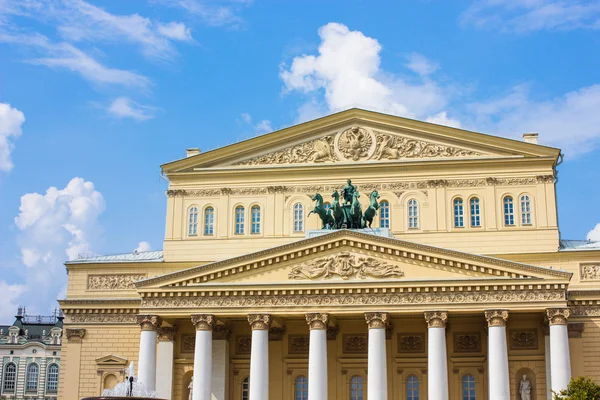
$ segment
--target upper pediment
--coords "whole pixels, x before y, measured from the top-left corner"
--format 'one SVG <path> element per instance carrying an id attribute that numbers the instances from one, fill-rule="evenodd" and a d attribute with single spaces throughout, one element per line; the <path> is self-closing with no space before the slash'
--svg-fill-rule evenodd
<path id="1" fill-rule="evenodd" d="M 558 157 L 559 150 L 552 148 L 414 120 L 357 109 L 353 109 L 287 128 L 228 146 L 162 165 L 163 171 L 168 173 L 227 167 L 241 168 L 288 165 L 316 164 L 365 163 L 416 160 L 436 160 L 507 157 Z"/>

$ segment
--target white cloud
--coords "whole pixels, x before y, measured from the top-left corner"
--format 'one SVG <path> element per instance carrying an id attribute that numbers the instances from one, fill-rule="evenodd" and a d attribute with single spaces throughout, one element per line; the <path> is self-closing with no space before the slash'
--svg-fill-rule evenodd
<path id="1" fill-rule="evenodd" d="M 596 241 L 600 241 L 600 223 L 598 223 L 593 229 L 588 232 L 587 236 L 587 240 Z"/>
<path id="2" fill-rule="evenodd" d="M 544 30 L 600 29 L 600 4 L 596 1 L 574 0 L 522 0 L 518 1 L 510 0 L 479 0 L 472 3 L 460 16 L 460 22 L 465 25 L 471 25 L 481 29 L 497 29 L 504 32 L 514 32 L 521 33 Z"/>
<path id="3" fill-rule="evenodd" d="M 152 251 L 152 247 L 151 246 L 148 242 L 144 241 L 140 241 L 135 251 L 136 252 L 140 253 L 141 252 L 145 252 Z"/>
<path id="4" fill-rule="evenodd" d="M 273 128 L 270 120 L 262 120 L 254 126 L 255 130 L 257 134 L 268 133 L 273 131 Z"/>
<path id="5" fill-rule="evenodd" d="M 25 117 L 22 112 L 6 103 L 0 103 L 0 171 L 10 171 L 14 166 L 11 157 L 11 153 L 14 147 L 13 141 L 22 134 L 22 125 L 25 121 Z"/>
<path id="6" fill-rule="evenodd" d="M 185 24 L 177 22 L 172 22 L 165 24 L 159 24 L 158 29 L 159 33 L 166 37 L 174 40 L 185 41 L 192 41 L 191 29 L 185 26 Z"/>
<path id="7" fill-rule="evenodd" d="M 430 60 L 424 56 L 418 53 L 413 53 L 407 56 L 407 62 L 406 67 L 418 74 L 424 76 L 429 75 L 433 73 L 438 70 L 439 66 L 438 64 Z"/>
<path id="8" fill-rule="evenodd" d="M 426 122 L 434 123 L 435 124 L 448 126 L 458 128 L 462 127 L 461 126 L 460 121 L 450 118 L 447 116 L 447 112 L 444 111 L 437 114 L 426 119 Z"/>
<path id="9" fill-rule="evenodd" d="M 10 284 L 0 279 L 0 293 L 2 293 L 2 307 L 0 307 L 0 321 L 12 323 L 17 311 L 21 297 L 25 291 L 25 286 L 20 284 Z"/>
<path id="10" fill-rule="evenodd" d="M 139 121 L 143 121 L 154 118 L 154 112 L 157 110 L 153 107 L 145 106 L 133 101 L 126 97 L 117 97 L 107 108 L 107 112 L 113 116 L 119 118 L 131 118 Z"/>
<path id="11" fill-rule="evenodd" d="M 21 197 L 20 213 L 15 219 L 15 224 L 19 231 L 18 240 L 21 252 L 21 260 L 27 268 L 25 283 L 27 301 L 38 313 L 54 308 L 57 295 L 64 290 L 66 276 L 62 265 L 65 259 L 72 260 L 82 253 L 90 253 L 94 242 L 100 235 L 101 230 L 98 219 L 105 209 L 104 197 L 96 190 L 93 183 L 80 178 L 73 178 L 64 189 L 48 188 L 44 194 L 36 193 L 28 193 Z"/>
<path id="12" fill-rule="evenodd" d="M 294 91 L 312 95 L 308 105 L 303 106 L 302 114 L 314 114 L 315 111 L 323 108 L 314 97 L 322 94 L 325 107 L 328 112 L 335 112 L 352 107 L 361 107 L 412 118 L 424 118 L 442 112 L 447 100 L 447 91 L 435 82 L 423 76 L 413 79 L 398 76 L 381 69 L 380 52 L 382 48 L 378 41 L 365 35 L 359 31 L 350 31 L 344 24 L 330 23 L 318 29 L 321 40 L 317 55 L 304 55 L 295 57 L 289 66 L 283 65 L 280 72 L 280 77 L 283 81 L 287 91 Z M 427 60 L 427 67 L 422 61 L 420 65 L 413 63 L 413 69 L 429 73 L 434 71 L 434 63 Z"/>
<path id="13" fill-rule="evenodd" d="M 242 121 L 248 124 L 251 124 L 252 120 L 252 118 L 250 114 L 246 112 L 241 114 Z"/>
<path id="14" fill-rule="evenodd" d="M 242 26 L 245 21 L 238 15 L 242 8 L 252 3 L 252 0 L 226 0 L 214 1 L 192 0 L 153 0 L 157 3 L 182 9 L 191 15 L 199 19 L 204 23 L 211 26 L 229 26 L 234 28 Z"/>

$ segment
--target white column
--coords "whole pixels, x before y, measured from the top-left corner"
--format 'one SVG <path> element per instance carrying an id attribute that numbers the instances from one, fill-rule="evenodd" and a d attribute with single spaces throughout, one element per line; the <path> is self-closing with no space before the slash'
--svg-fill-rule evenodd
<path id="1" fill-rule="evenodd" d="M 508 318 L 508 310 L 490 310 L 485 312 L 485 317 L 488 323 L 488 378 L 489 400 L 510 400 L 510 388 L 508 358 L 506 336 L 506 322 Z"/>
<path id="2" fill-rule="evenodd" d="M 551 384 L 551 375 L 550 352 L 550 346 L 549 325 L 544 333 L 545 345 L 545 361 L 546 383 L 545 387 L 550 388 Z M 552 400 L 553 398 L 552 392 L 549 390 L 547 390 L 546 399 L 548 400 Z"/>
<path id="3" fill-rule="evenodd" d="M 252 330 L 251 355 L 250 363 L 249 396 L 249 400 L 268 400 L 269 381 L 268 376 L 269 371 L 268 340 L 268 336 L 271 319 L 270 315 L 266 314 L 252 314 L 247 317 Z"/>
<path id="4" fill-rule="evenodd" d="M 177 331 L 177 327 L 163 327 L 158 329 L 158 343 L 157 356 L 156 379 L 156 387 L 157 397 L 163 399 L 170 400 L 172 396 L 173 373 L 174 351 L 174 341 Z"/>
<path id="5" fill-rule="evenodd" d="M 367 398 L 370 400 L 387 400 L 387 368 L 386 345 L 386 328 L 389 321 L 389 313 L 374 312 L 372 313 L 365 313 L 365 318 L 368 325 L 369 332 L 368 341 L 368 394 Z"/>
<path id="6" fill-rule="evenodd" d="M 162 320 L 159 316 L 151 315 L 138 315 L 137 321 L 141 328 L 140 341 L 140 347 L 138 361 L 138 381 L 144 384 L 147 389 L 154 391 L 156 387 L 155 383 L 156 375 L 157 335 L 157 329 L 162 324 Z"/>
<path id="7" fill-rule="evenodd" d="M 195 326 L 196 330 L 194 360 L 194 376 L 193 374 L 192 400 L 212 400 L 212 388 L 211 384 L 212 374 L 212 336 L 215 319 L 214 315 L 203 314 L 191 316 L 192 322 Z"/>
<path id="8" fill-rule="evenodd" d="M 437 311 L 432 312 L 425 312 L 425 318 L 428 324 L 428 398 L 438 400 L 448 400 L 448 381 L 447 362 L 446 339 L 446 330 L 447 312 Z"/>
<path id="9" fill-rule="evenodd" d="M 567 320 L 570 315 L 570 309 L 548 309 L 547 312 L 550 328 L 550 354 L 551 376 L 551 389 L 556 392 L 566 389 L 571 379 L 570 355 L 569 348 Z"/>
<path id="10" fill-rule="evenodd" d="M 305 316 L 310 328 L 309 357 L 308 384 L 308 400 L 327 400 L 328 392 L 327 361 L 327 327 L 329 315 L 325 313 L 310 313 Z"/>

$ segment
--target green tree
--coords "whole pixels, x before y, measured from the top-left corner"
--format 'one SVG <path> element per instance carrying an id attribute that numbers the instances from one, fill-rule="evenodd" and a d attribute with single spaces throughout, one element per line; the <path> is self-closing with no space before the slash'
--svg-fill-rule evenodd
<path id="1" fill-rule="evenodd" d="M 600 400 L 600 386 L 591 379 L 586 377 L 578 377 L 572 379 L 567 388 L 559 393 L 554 393 L 554 400 Z"/>

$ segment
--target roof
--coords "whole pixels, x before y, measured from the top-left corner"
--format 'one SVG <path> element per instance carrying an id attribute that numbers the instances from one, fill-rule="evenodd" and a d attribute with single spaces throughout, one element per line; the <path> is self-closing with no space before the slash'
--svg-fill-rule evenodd
<path id="1" fill-rule="evenodd" d="M 107 255 L 81 255 L 76 259 L 68 261 L 65 264 L 75 264 L 98 263 L 112 263 L 145 262 L 164 262 L 163 251 L 160 251 L 152 251 L 140 252 L 126 253 Z"/>
<path id="2" fill-rule="evenodd" d="M 560 240 L 560 244 L 559 251 L 587 251 L 600 250 L 600 241 L 580 240 Z"/>

